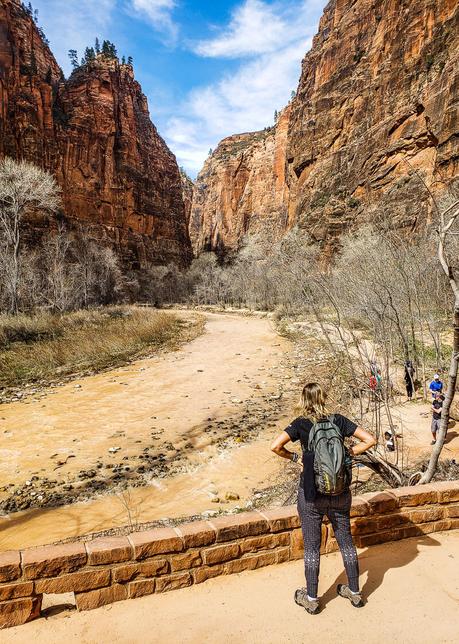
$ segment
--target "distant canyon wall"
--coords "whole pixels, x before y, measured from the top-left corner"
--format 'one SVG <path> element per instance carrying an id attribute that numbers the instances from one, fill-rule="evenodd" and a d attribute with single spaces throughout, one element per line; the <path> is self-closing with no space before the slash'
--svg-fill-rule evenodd
<path id="1" fill-rule="evenodd" d="M 289 106 L 279 116 L 275 126 L 258 132 L 236 135 L 224 139 L 206 162 L 196 181 L 190 223 L 190 235 L 195 253 L 211 249 L 223 254 L 237 249 L 245 234 L 268 233 L 278 239 L 289 226 L 288 204 L 289 198 L 285 161 L 290 112 Z"/>
<path id="2" fill-rule="evenodd" d="M 190 261 L 192 253 L 187 227 L 183 185 L 176 160 L 150 120 L 146 98 L 134 76 L 132 66 L 99 56 L 95 61 L 76 70 L 66 81 L 51 51 L 40 35 L 34 22 L 17 0 L 0 0 L 0 155 L 26 159 L 51 172 L 62 188 L 63 216 L 72 226 L 83 227 L 92 237 L 114 248 L 126 266 L 137 269 L 147 265 L 174 262 L 185 266 Z M 38 237 L 57 224 L 55 220 L 33 221 L 29 235 Z"/>
<path id="3" fill-rule="evenodd" d="M 444 181 L 457 176 L 459 167 L 459 3 L 455 0 L 332 0 L 326 7 L 310 52 L 304 57 L 298 91 L 273 130 L 226 138 L 207 161 L 197 180 L 191 218 L 190 233 L 195 251 L 235 249 L 245 233 L 265 229 L 272 232 L 273 239 L 297 223 L 330 252 L 339 246 L 339 238 L 346 231 L 377 220 L 408 232 L 420 229 L 432 220 L 432 206 L 422 180 L 439 196 L 444 188 Z"/>

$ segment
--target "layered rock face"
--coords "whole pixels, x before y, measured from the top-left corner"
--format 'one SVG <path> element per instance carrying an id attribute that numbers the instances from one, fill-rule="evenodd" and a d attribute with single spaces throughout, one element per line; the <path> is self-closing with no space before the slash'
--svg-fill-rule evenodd
<path id="1" fill-rule="evenodd" d="M 305 57 L 297 95 L 292 104 L 287 150 L 288 180 L 291 191 L 290 212 L 293 219 L 308 229 L 315 238 L 333 246 L 341 233 L 350 227 L 377 220 L 408 230 L 418 228 L 428 223 L 432 207 L 424 182 L 438 193 L 444 189 L 438 180 L 454 177 L 459 171 L 459 3 L 455 0 L 334 0 L 327 5 L 311 50 Z"/>
<path id="2" fill-rule="evenodd" d="M 274 131 L 231 137 L 223 141 L 205 165 L 196 185 L 190 232 L 195 250 L 210 248 L 217 250 L 236 247 L 244 233 L 258 230 L 264 221 L 276 236 L 295 224 L 302 226 L 330 253 L 339 245 L 339 237 L 344 231 L 375 221 L 407 231 L 421 229 L 432 220 L 432 205 L 423 182 L 439 195 L 445 189 L 440 180 L 457 176 L 459 168 L 459 3 L 455 0 L 332 0 L 326 8 L 311 50 L 303 60 L 301 78 L 296 96 Z"/>
<path id="3" fill-rule="evenodd" d="M 146 98 L 134 78 L 132 67 L 104 57 L 78 69 L 66 82 L 49 48 L 43 41 L 33 21 L 15 0 L 0 0 L 0 157 L 5 155 L 26 159 L 53 173 L 62 189 L 63 213 L 72 225 L 84 226 L 91 236 L 113 246 L 127 266 L 136 269 L 151 263 L 188 263 L 191 256 L 180 173 L 175 159 L 150 120 Z M 38 233 L 54 222 L 34 222 L 34 227 Z"/>
<path id="4" fill-rule="evenodd" d="M 290 107 L 287 107 L 279 116 L 276 126 L 259 132 L 237 135 L 224 139 L 206 162 L 196 181 L 189 229 L 194 251 L 198 254 L 205 250 L 214 250 L 223 254 L 237 249 L 245 234 L 268 233 L 272 239 L 281 237 L 288 227 L 288 187 L 286 181 L 285 160 Z"/>

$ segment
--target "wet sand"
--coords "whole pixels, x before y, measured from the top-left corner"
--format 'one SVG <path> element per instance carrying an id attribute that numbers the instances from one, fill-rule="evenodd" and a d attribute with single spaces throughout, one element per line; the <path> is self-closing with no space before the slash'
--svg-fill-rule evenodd
<path id="1" fill-rule="evenodd" d="M 2 481 L 22 486 L 27 501 L 45 495 L 52 501 L 53 494 L 62 493 L 70 483 L 74 493 L 90 479 L 113 485 L 136 474 L 147 487 L 130 487 L 127 493 L 106 494 L 83 503 L 13 512 L 0 520 L 0 546 L 1 550 L 40 544 L 127 524 L 177 516 L 186 516 L 220 507 L 211 501 L 231 493 L 241 497 L 219 506 L 227 509 L 244 502 L 256 488 L 272 484 L 283 464 L 269 452 L 269 443 L 275 433 L 284 427 L 290 405 L 288 391 L 297 387 L 283 361 L 291 346 L 286 340 L 277 335 L 269 319 L 234 315 L 206 314 L 207 322 L 204 334 L 176 352 L 135 362 L 125 368 L 84 378 L 47 391 L 46 395 L 0 406 L 0 423 L 3 448 L 1 452 L 0 475 Z M 48 491 L 42 477 L 52 480 Z"/>

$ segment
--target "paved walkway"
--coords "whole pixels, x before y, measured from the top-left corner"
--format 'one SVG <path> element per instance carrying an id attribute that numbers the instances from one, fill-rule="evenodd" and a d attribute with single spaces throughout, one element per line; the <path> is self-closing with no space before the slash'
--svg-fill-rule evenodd
<path id="1" fill-rule="evenodd" d="M 369 598 L 365 609 L 354 610 L 348 602 L 334 595 L 336 584 L 342 580 L 340 554 L 334 553 L 322 558 L 321 585 L 324 609 L 319 616 L 311 616 L 294 604 L 292 598 L 294 589 L 303 584 L 302 562 L 298 561 L 231 576 L 215 578 L 200 585 L 159 595 L 121 602 L 86 613 L 66 612 L 3 632 L 0 638 L 3 644 L 63 644 L 147 643 L 176 644 L 247 644 L 318 643 L 411 644 L 459 642 L 459 531 L 400 541 L 370 548 L 361 552 L 361 569 L 364 593 Z"/>

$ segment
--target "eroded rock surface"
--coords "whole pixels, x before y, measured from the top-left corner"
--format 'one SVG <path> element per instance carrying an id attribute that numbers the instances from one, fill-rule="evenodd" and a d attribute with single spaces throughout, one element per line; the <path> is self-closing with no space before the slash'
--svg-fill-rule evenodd
<path id="1" fill-rule="evenodd" d="M 301 78 L 296 96 L 274 130 L 225 139 L 206 163 L 197 183 L 190 230 L 194 248 L 231 249 L 239 245 L 242 234 L 258 230 L 265 221 L 275 234 L 295 224 L 302 226 L 331 253 L 337 247 L 340 235 L 351 228 L 379 219 L 407 232 L 422 228 L 433 219 L 432 205 L 423 181 L 439 196 L 445 188 L 441 180 L 457 176 L 459 167 L 459 3 L 455 0 L 331 0 L 326 7 L 311 50 L 303 60 Z"/>
<path id="2" fill-rule="evenodd" d="M 280 237 L 288 229 L 288 189 L 286 181 L 285 159 L 290 108 L 288 106 L 280 115 L 275 126 L 258 132 L 236 135 L 224 139 L 206 162 L 196 181 L 190 224 L 190 235 L 195 253 L 205 250 L 214 250 L 223 253 L 237 249 L 244 234 L 268 233 L 274 238 Z"/>
<path id="3" fill-rule="evenodd" d="M 40 35 L 33 21 L 16 0 L 2 0 L 0 7 L 0 157 L 5 155 L 26 159 L 52 172 L 62 189 L 64 216 L 74 225 L 83 225 L 92 236 L 113 246 L 128 266 L 137 269 L 149 263 L 165 263 L 171 261 L 184 264 L 190 260 L 191 250 L 187 229 L 180 173 L 174 156 L 159 135 L 149 116 L 147 100 L 134 76 L 132 67 L 100 56 L 93 62 L 75 71 L 68 80 L 64 79 L 51 51 Z M 38 236 L 54 222 L 40 221 L 33 224 Z"/>

